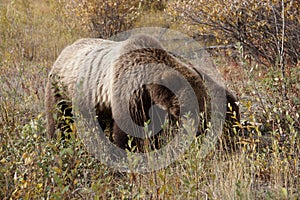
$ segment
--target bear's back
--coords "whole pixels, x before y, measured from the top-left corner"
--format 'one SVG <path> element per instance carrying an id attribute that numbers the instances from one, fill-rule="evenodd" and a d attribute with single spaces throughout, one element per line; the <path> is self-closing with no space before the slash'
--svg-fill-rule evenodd
<path id="1" fill-rule="evenodd" d="M 114 74 L 119 72 L 119 67 L 115 64 L 119 57 L 136 50 L 148 48 L 159 49 L 163 50 L 163 48 L 158 40 L 148 35 L 135 35 L 124 41 L 118 42 L 108 40 L 88 38 L 80 39 L 64 49 L 54 64 L 51 73 L 50 71 L 50 76 L 56 75 L 66 87 L 67 96 L 74 97 L 75 93 L 80 92 L 82 96 L 86 97 L 87 101 L 92 101 L 100 106 L 100 109 L 106 109 L 111 107 L 111 94 L 115 91 L 112 91 L 112 85 L 115 78 Z M 80 90 L 79 92 L 75 84 L 80 84 Z"/>

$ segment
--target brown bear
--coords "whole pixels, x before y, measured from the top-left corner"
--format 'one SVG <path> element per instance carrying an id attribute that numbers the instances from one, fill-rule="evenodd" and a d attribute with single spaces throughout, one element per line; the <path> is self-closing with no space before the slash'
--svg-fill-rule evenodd
<path id="1" fill-rule="evenodd" d="M 127 148 L 129 132 L 134 132 L 133 136 L 145 139 L 140 134 L 141 129 L 150 119 L 155 121 L 154 116 L 165 119 L 166 114 L 171 124 L 175 124 L 185 112 L 190 112 L 195 117 L 202 113 L 206 122 L 210 121 L 210 95 L 206 83 L 215 84 L 217 88 L 225 91 L 227 103 L 231 104 L 234 111 L 238 114 L 238 108 L 235 103 L 237 99 L 227 90 L 220 86 L 198 69 L 183 62 L 165 50 L 159 41 L 148 35 L 137 35 L 120 42 L 98 39 L 81 39 L 64 49 L 54 64 L 48 78 L 45 97 L 47 124 L 47 131 L 51 138 L 59 128 L 62 132 L 70 131 L 73 120 L 72 105 L 74 98 L 78 100 L 77 105 L 84 107 L 85 104 L 94 108 L 101 127 L 105 129 L 108 121 L 109 126 L 113 125 L 113 142 L 122 149 Z M 198 131 L 202 133 L 205 128 L 199 122 Z M 232 123 L 232 115 L 226 114 L 226 120 Z M 151 113 L 154 104 L 156 109 Z M 140 150 L 143 151 L 143 147 L 139 146 Z"/>

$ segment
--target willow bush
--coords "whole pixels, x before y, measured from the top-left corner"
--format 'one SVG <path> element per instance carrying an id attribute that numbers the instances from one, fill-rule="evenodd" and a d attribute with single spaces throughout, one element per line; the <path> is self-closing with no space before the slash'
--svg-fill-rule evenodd
<path id="1" fill-rule="evenodd" d="M 225 44 L 233 47 L 237 42 L 242 45 L 245 55 L 250 55 L 260 62 L 266 65 L 283 65 L 285 62 L 295 64 L 299 61 L 300 55 L 299 43 L 300 39 L 300 20 L 299 15 L 300 5 L 299 1 L 285 0 L 253 0 L 255 1 L 239 0 L 234 1 L 226 0 L 184 0 L 171 2 L 168 6 L 167 12 L 177 20 L 183 20 L 191 26 L 196 26 L 196 33 L 199 35 L 213 35 L 216 39 L 218 44 Z"/>

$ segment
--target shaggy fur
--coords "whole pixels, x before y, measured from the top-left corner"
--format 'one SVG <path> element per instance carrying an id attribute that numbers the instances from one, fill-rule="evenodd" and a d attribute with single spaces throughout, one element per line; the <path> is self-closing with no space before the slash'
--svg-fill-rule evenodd
<path id="1" fill-rule="evenodd" d="M 189 106 L 187 105 L 179 105 L 179 102 L 187 102 L 187 104 L 191 104 L 188 91 L 181 85 L 182 77 L 187 80 L 195 92 L 199 107 L 199 112 L 204 112 L 206 120 L 209 120 L 210 100 L 203 76 L 200 71 L 188 66 L 184 63 L 164 50 L 160 43 L 155 39 L 149 36 L 144 35 L 140 35 L 121 42 L 117 42 L 99 39 L 81 39 L 64 49 L 54 64 L 49 76 L 46 88 L 45 102 L 46 106 L 47 127 L 47 131 L 50 137 L 54 136 L 57 129 L 64 131 L 69 131 L 72 120 L 72 99 L 76 94 L 76 84 L 78 84 L 78 74 L 82 79 L 83 95 L 85 102 L 81 103 L 86 104 L 93 105 L 102 129 L 106 127 L 107 121 L 111 122 L 115 121 L 113 129 L 113 137 L 114 143 L 123 149 L 127 147 L 128 139 L 127 134 L 118 127 L 124 127 L 130 118 L 126 113 L 127 103 L 123 99 L 129 99 L 129 109 L 132 120 L 138 125 L 141 126 L 150 119 L 149 112 L 151 106 L 156 105 L 162 110 L 168 113 L 171 121 L 175 121 L 179 119 L 180 106 Z M 177 96 L 167 88 L 159 84 L 154 84 L 138 85 L 146 78 L 167 84 L 176 85 L 176 94 L 181 94 Z M 228 103 L 235 105 L 236 100 L 232 94 L 226 90 L 226 96 Z M 166 71 L 152 66 L 167 66 L 172 69 L 177 70 L 174 72 Z M 238 114 L 238 106 L 233 108 Z M 227 119 L 231 122 L 231 116 L 227 115 Z M 140 88 L 134 91 L 133 88 Z M 146 71 L 148 73 L 140 73 Z"/>

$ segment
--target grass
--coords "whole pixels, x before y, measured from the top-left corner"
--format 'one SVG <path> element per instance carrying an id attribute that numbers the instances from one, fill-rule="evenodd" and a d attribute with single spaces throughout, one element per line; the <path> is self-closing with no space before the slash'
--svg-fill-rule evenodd
<path id="1" fill-rule="evenodd" d="M 55 1 L 18 0 L 20 1 L 1 1 L 0 6 L 0 86 L 0 199 L 7 199 L 298 199 L 300 195 L 300 152 L 299 95 L 300 65 L 287 67 L 285 80 L 281 76 L 280 69 L 271 66 L 267 68 L 249 63 L 242 56 L 239 63 L 216 57 L 215 62 L 228 85 L 240 98 L 242 119 L 250 122 L 248 135 L 239 139 L 240 149 L 234 153 L 221 148 L 202 159 L 199 154 L 200 139 L 196 140 L 182 157 L 167 168 L 154 172 L 144 174 L 134 173 L 121 173 L 100 163 L 88 153 L 79 138 L 74 138 L 66 145 L 62 145 L 59 141 L 47 138 L 45 130 L 44 95 L 45 80 L 53 62 L 65 45 L 89 34 L 78 28 L 70 18 L 64 18 L 64 7 Z M 288 99 L 284 99 L 282 93 L 283 82 L 287 86 Z"/>

